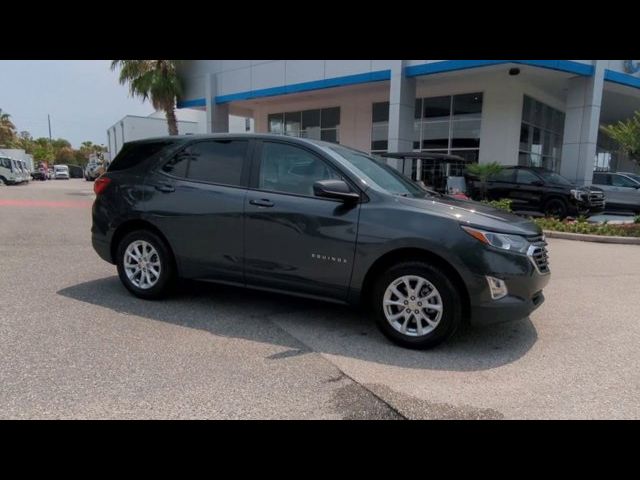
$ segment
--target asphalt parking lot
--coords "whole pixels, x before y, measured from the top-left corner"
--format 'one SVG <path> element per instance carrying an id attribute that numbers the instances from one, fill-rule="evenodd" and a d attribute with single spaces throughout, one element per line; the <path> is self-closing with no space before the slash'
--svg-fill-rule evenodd
<path id="1" fill-rule="evenodd" d="M 512 323 L 465 331 L 450 342 L 432 351 L 411 351 L 389 344 L 365 315 L 340 306 L 215 285 L 187 282 L 169 301 L 151 302 L 133 298 L 121 285 L 112 266 L 99 259 L 90 245 L 90 206 L 93 199 L 92 183 L 76 179 L 0 187 L 0 418 L 261 418 L 392 419 L 401 418 L 512 419 L 555 418 L 582 419 L 640 419 L 640 246 L 602 244 L 550 239 L 552 278 L 545 292 L 548 301 L 528 318 Z"/>

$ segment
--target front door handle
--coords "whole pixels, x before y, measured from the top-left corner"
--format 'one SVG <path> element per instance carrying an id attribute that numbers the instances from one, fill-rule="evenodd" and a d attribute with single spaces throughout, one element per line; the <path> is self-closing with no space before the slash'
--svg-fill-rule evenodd
<path id="1" fill-rule="evenodd" d="M 160 185 L 155 185 L 155 189 L 159 191 L 167 193 L 176 191 L 174 186 L 167 184 L 158 184 Z"/>
<path id="2" fill-rule="evenodd" d="M 254 200 L 250 200 L 250 204 L 261 207 L 273 207 L 275 203 L 267 199 L 256 199 Z"/>

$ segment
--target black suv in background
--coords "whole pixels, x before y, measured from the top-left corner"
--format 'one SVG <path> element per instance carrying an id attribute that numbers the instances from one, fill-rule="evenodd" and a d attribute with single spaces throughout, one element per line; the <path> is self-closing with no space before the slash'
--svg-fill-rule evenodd
<path id="1" fill-rule="evenodd" d="M 177 136 L 128 143 L 94 185 L 92 240 L 94 248 L 104 260 L 117 265 L 118 274 L 127 290 L 144 299 L 162 298 L 177 277 L 224 283 L 370 307 L 382 332 L 390 339 L 409 348 L 431 347 L 452 335 L 464 320 L 486 323 L 525 318 L 545 300 L 542 291 L 550 277 L 544 238 L 539 227 L 529 220 L 474 202 L 453 199 L 424 189 L 384 163 L 367 154 L 332 143 L 274 135 L 219 135 Z"/>
<path id="2" fill-rule="evenodd" d="M 487 195 L 490 200 L 496 200 L 507 198 L 512 200 L 512 210 L 517 211 L 532 211 L 541 212 L 546 215 L 562 218 L 567 216 L 586 215 L 603 211 L 605 204 L 605 195 L 602 189 L 590 186 L 578 187 L 562 176 L 548 169 L 533 167 L 514 166 L 505 168 L 499 173 L 489 178 L 487 185 Z M 474 180 L 472 188 L 472 195 L 475 199 L 481 191 L 478 182 Z"/>

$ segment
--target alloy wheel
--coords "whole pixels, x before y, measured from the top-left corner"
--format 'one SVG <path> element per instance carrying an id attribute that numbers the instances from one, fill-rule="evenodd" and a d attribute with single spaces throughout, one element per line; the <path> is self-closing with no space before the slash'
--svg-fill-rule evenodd
<path id="1" fill-rule="evenodd" d="M 404 335 L 415 337 L 420 337 L 431 333 L 439 325 L 443 312 L 443 304 L 441 295 L 435 286 L 423 277 L 412 275 L 407 275 L 398 278 L 389 284 L 383 296 L 383 307 L 385 318 L 394 329 Z"/>
<path id="2" fill-rule="evenodd" d="M 125 251 L 123 264 L 127 277 L 132 284 L 138 288 L 143 289 L 150 289 L 157 283 L 160 278 L 161 272 L 161 262 L 157 251 L 151 243 L 143 240 L 138 240 L 129 244 Z"/>

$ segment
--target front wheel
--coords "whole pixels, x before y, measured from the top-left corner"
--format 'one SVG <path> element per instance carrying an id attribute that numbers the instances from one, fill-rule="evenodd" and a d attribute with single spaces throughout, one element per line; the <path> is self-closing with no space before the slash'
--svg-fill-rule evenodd
<path id="1" fill-rule="evenodd" d="M 377 325 L 385 336 L 397 344 L 407 348 L 424 349 L 433 347 L 444 341 L 453 335 L 461 324 L 462 314 L 460 294 L 448 277 L 441 269 L 423 262 L 413 261 L 395 265 L 382 274 L 374 286 L 372 298 Z"/>
<path id="2" fill-rule="evenodd" d="M 568 209 L 567 203 L 558 198 L 553 198 L 546 202 L 544 208 L 544 212 L 546 216 L 554 217 L 562 219 L 566 217 Z"/>
<path id="3" fill-rule="evenodd" d="M 152 232 L 144 230 L 138 230 L 128 234 L 120 241 L 117 252 L 117 267 L 120 280 L 129 291 L 140 298 L 155 299 L 164 297 L 173 285 L 175 277 L 175 269 L 171 252 L 168 246 L 159 236 Z"/>

